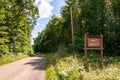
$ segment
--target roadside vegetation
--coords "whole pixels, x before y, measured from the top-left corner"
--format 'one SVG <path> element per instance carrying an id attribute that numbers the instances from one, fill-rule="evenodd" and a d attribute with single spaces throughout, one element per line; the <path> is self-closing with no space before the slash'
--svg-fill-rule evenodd
<path id="1" fill-rule="evenodd" d="M 23 58 L 28 57 L 28 55 L 33 55 L 34 53 L 32 46 L 30 42 L 31 32 L 34 27 L 34 25 L 35 25 L 38 13 L 38 10 L 36 6 L 34 6 L 34 1 L 32 0 L 1 0 L 0 3 L 0 65 L 6 64 Z"/>
<path id="2" fill-rule="evenodd" d="M 22 53 L 20 53 L 16 55 L 9 54 L 3 55 L 0 57 L 0 66 L 6 64 L 19 60 L 25 58 L 29 57 L 30 56 Z"/>
<path id="3" fill-rule="evenodd" d="M 56 53 L 53 53 L 49 54 L 51 53 L 46 54 L 47 64 L 46 76 L 46 80 L 120 80 L 120 57 L 112 57 L 104 56 L 104 67 L 101 67 L 100 64 L 100 58 L 99 54 L 95 53 L 96 52 L 90 52 L 88 55 L 88 61 L 85 65 L 84 61 L 84 57 L 83 54 L 85 53 L 78 54 L 77 53 L 75 57 L 74 54 L 69 54 L 68 56 L 68 53 L 60 54 L 59 55 L 57 51 Z"/>

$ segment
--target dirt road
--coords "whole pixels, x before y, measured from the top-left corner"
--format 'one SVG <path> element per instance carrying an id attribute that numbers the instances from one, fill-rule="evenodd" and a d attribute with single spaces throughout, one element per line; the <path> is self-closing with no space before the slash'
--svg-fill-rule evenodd
<path id="1" fill-rule="evenodd" d="M 5 65 L 0 67 L 0 80 L 45 80 L 45 74 L 46 64 L 45 66 L 46 61 L 44 56 L 40 56 L 42 57 L 34 57 L 28 58 L 15 62 Z"/>

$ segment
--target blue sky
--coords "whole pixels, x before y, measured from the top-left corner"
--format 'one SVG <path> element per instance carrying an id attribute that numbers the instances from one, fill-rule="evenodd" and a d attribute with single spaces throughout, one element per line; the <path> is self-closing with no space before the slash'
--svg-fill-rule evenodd
<path id="1" fill-rule="evenodd" d="M 59 16 L 60 18 L 60 11 L 61 7 L 65 5 L 65 0 L 35 0 L 35 3 L 34 4 L 38 7 L 39 11 L 39 15 L 40 17 L 37 21 L 37 23 L 34 28 L 32 32 L 32 38 L 33 38 L 37 37 L 39 32 L 40 32 L 45 28 L 47 23 L 48 23 L 52 16 L 53 15 Z"/>

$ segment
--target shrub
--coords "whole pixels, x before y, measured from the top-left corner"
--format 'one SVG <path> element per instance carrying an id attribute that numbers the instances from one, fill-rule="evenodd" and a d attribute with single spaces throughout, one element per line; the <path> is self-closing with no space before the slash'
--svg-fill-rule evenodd
<path id="1" fill-rule="evenodd" d="M 52 66 L 51 66 L 47 69 L 46 74 L 46 80 L 58 80 L 58 78 L 55 68 Z"/>
<path id="2" fill-rule="evenodd" d="M 54 54 L 48 53 L 50 54 L 46 54 L 46 56 L 47 66 L 49 66 L 54 65 L 56 61 L 56 57 L 55 54 Z"/>
<path id="3" fill-rule="evenodd" d="M 112 66 L 114 67 L 109 67 L 102 70 L 98 69 L 99 70 L 95 70 L 88 72 L 85 71 L 81 72 L 81 73 L 83 77 L 84 75 L 83 80 L 120 80 L 120 71 L 119 67 Z"/>
<path id="4" fill-rule="evenodd" d="M 9 53 L 8 49 L 9 51 L 8 47 L 9 48 L 7 45 L 0 45 L 0 56 L 2 56 L 4 54 L 8 54 Z"/>
<path id="5" fill-rule="evenodd" d="M 9 63 L 14 61 L 15 60 L 13 55 L 7 54 L 3 55 L 2 55 L 0 62 L 0 65 Z"/>
<path id="6" fill-rule="evenodd" d="M 59 58 L 59 60 L 57 60 L 54 64 L 54 66 L 51 66 L 47 68 L 46 75 L 47 73 L 46 79 L 49 80 L 120 80 L 120 61 L 119 57 L 114 59 L 115 58 L 112 58 L 104 57 L 104 61 L 106 64 L 107 62 L 109 63 L 105 66 L 103 67 L 105 68 L 100 68 L 99 65 L 101 63 L 95 62 L 93 61 L 100 61 L 97 58 L 99 57 L 94 58 L 96 57 L 94 56 L 89 55 L 89 57 L 92 59 L 87 63 L 87 67 L 86 65 L 84 66 L 83 67 L 84 63 L 84 62 L 82 58 L 80 58 L 70 55 L 72 56 L 70 56 Z M 111 59 L 109 60 L 113 62 L 108 62 L 108 61 L 106 62 L 107 58 L 108 60 Z M 87 71 L 86 67 L 90 68 Z M 56 54 L 52 54 L 53 57 L 53 55 L 55 56 Z M 52 58 L 46 57 L 50 59 Z M 56 58 L 58 57 L 54 57 L 54 59 Z M 115 65 L 114 63 L 115 61 Z"/>
<path id="7" fill-rule="evenodd" d="M 0 65 L 6 64 L 11 62 L 15 62 L 14 61 L 22 59 L 28 57 L 28 55 L 21 53 L 16 54 L 18 55 L 8 54 L 2 55 L 0 59 Z"/>
<path id="8" fill-rule="evenodd" d="M 71 73 L 71 72 L 75 70 L 79 70 L 80 65 L 77 59 L 76 58 L 72 58 L 74 57 L 72 56 L 69 57 L 61 59 L 58 63 L 57 61 L 56 68 L 57 70 L 59 75 L 62 77 L 68 77 Z"/>
<path id="9" fill-rule="evenodd" d="M 15 60 L 19 60 L 30 56 L 27 55 L 22 53 L 18 53 L 15 58 Z"/>
<path id="10" fill-rule="evenodd" d="M 70 56 L 65 58 L 62 58 L 58 60 L 54 66 L 50 66 L 50 67 L 49 66 L 46 72 L 47 75 L 46 75 L 46 79 L 49 80 L 49 76 L 48 75 L 51 75 L 50 77 L 51 78 L 51 77 L 54 77 L 54 76 L 52 76 L 51 74 L 54 74 L 55 73 L 56 75 L 55 76 L 57 76 L 57 80 L 79 80 L 81 78 L 80 72 L 78 72 L 84 70 L 84 66 L 82 66 L 83 64 L 80 64 L 79 60 L 76 57 L 75 58 L 73 56 Z M 50 73 L 50 71 L 52 72 Z M 52 80 L 54 80 L 53 78 Z M 51 58 L 48 58 L 51 59 Z M 52 59 L 53 59 L 53 58 Z M 54 72 L 55 71 L 55 72 Z M 51 80 L 51 79 L 50 79 Z"/>

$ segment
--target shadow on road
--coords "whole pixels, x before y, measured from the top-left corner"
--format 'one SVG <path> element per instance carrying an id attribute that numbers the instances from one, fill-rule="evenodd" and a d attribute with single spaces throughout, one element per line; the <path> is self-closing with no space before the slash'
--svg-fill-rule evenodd
<path id="1" fill-rule="evenodd" d="M 33 66 L 33 70 L 46 70 L 46 61 L 45 57 L 39 57 L 38 59 L 34 59 L 30 60 L 31 61 L 24 64 L 25 65 L 29 65 Z"/>

